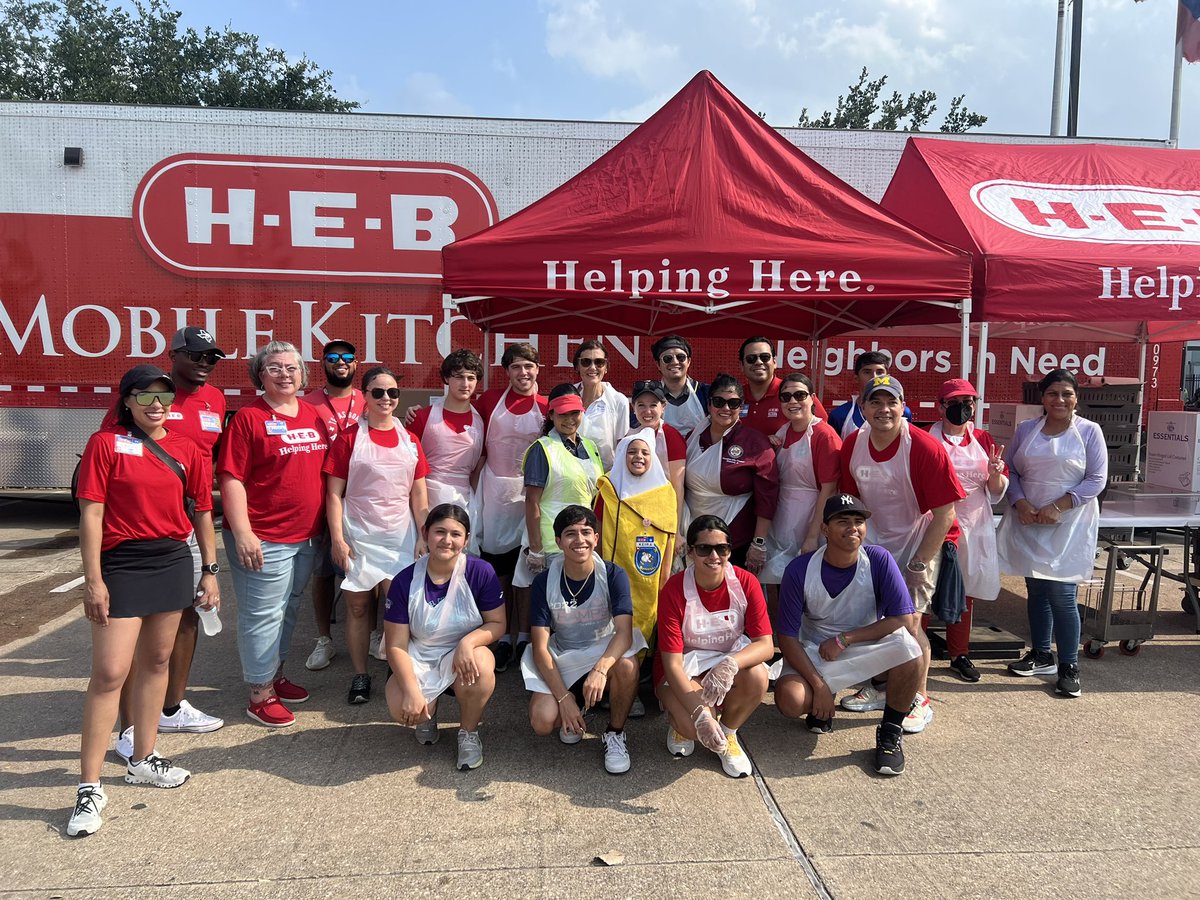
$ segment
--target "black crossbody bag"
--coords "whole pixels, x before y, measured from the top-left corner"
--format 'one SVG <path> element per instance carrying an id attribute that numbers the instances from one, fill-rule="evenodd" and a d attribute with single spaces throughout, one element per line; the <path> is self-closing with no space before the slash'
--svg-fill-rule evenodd
<path id="1" fill-rule="evenodd" d="M 137 425 L 133 425 L 130 430 L 133 435 L 142 441 L 152 454 L 165 464 L 179 477 L 183 491 L 183 498 L 185 511 L 189 519 L 194 517 L 196 501 L 186 495 L 186 474 L 182 465 L 162 448 L 158 443 L 151 438 Z"/>

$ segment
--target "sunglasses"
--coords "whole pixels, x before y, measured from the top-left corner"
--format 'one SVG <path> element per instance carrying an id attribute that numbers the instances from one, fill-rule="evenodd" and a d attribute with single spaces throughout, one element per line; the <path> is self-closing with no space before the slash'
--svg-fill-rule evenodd
<path id="1" fill-rule="evenodd" d="M 801 402 L 807 399 L 812 395 L 807 391 L 796 391 L 792 392 L 782 391 L 778 395 L 780 402 L 787 403 L 794 399 Z"/>
<path id="2" fill-rule="evenodd" d="M 149 407 L 157 400 L 164 408 L 172 405 L 176 395 L 174 391 L 145 391 L 132 394 L 138 405 L 145 407 Z"/>
<path id="3" fill-rule="evenodd" d="M 329 353 L 324 356 L 324 362 L 331 364 L 335 364 L 339 362 L 352 363 L 356 358 L 354 353 Z"/>
<path id="4" fill-rule="evenodd" d="M 758 362 L 767 363 L 773 359 L 773 353 L 769 352 L 762 352 L 755 354 L 749 354 L 743 357 L 743 361 L 747 364 L 751 364 Z"/>
<path id="5" fill-rule="evenodd" d="M 730 398 L 714 397 L 709 397 L 708 401 L 711 408 L 720 409 L 740 409 L 743 404 L 743 399 L 735 397 Z"/>
<path id="6" fill-rule="evenodd" d="M 661 363 L 669 365 L 678 363 L 682 364 L 688 360 L 688 355 L 681 353 L 676 354 L 668 353 L 664 353 L 658 358 Z"/>
<path id="7" fill-rule="evenodd" d="M 214 365 L 223 357 L 214 351 L 184 351 L 192 363 L 197 364 L 206 363 L 209 365 Z"/>
<path id="8" fill-rule="evenodd" d="M 607 359 L 602 357 L 598 358 L 580 358 L 578 362 L 579 366 L 583 368 L 603 368 L 607 366 Z"/>
<path id="9" fill-rule="evenodd" d="M 400 392 L 398 388 L 377 388 L 370 389 L 369 393 L 372 398 L 376 400 L 382 400 L 385 396 L 390 399 L 396 400 L 400 397 Z"/>
<path id="10" fill-rule="evenodd" d="M 714 551 L 719 556 L 723 558 L 731 556 L 732 551 L 732 547 L 730 543 L 723 543 L 715 544 L 701 543 L 692 545 L 692 551 L 698 558 L 708 558 Z"/>

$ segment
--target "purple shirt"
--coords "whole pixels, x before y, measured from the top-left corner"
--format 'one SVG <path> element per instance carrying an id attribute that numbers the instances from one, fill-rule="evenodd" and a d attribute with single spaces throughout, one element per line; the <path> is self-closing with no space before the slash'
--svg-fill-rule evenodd
<path id="1" fill-rule="evenodd" d="M 881 546 L 863 544 L 869 562 L 876 603 L 877 620 L 892 616 L 912 614 L 915 610 L 910 593 L 895 560 L 887 550 Z M 795 559 L 787 566 L 781 580 L 779 606 L 779 634 L 798 638 L 805 607 L 804 584 L 808 564 L 814 553 L 806 553 Z M 822 559 L 821 568 L 822 583 L 830 596 L 836 597 L 850 585 L 855 575 L 857 564 L 844 568 L 836 567 Z M 872 624 L 864 621 L 861 625 Z"/>
<path id="2" fill-rule="evenodd" d="M 473 556 L 467 556 L 464 577 L 481 614 L 504 605 L 502 587 L 493 567 L 485 561 Z M 385 604 L 384 620 L 397 624 L 409 625 L 409 597 L 415 564 L 399 572 L 392 581 Z M 448 595 L 449 582 L 436 586 L 426 574 L 425 601 L 434 607 Z"/>
<path id="3" fill-rule="evenodd" d="M 1075 416 L 1073 422 L 1082 436 L 1086 455 L 1086 466 L 1084 479 L 1065 492 L 1072 497 L 1073 505 L 1078 506 L 1097 497 L 1107 484 L 1108 476 L 1108 452 L 1102 429 L 1095 422 Z M 1017 450 L 1023 445 L 1037 438 L 1045 418 L 1034 418 L 1018 424 L 1013 437 L 1005 449 L 1005 459 L 1009 467 L 1010 481 L 1007 494 L 1009 502 L 1013 504 L 1025 497 L 1021 483 L 1022 474 L 1033 475 L 1037 473 L 1022 473 L 1013 463 Z M 1053 441 L 1062 435 L 1058 435 L 1048 439 Z"/>

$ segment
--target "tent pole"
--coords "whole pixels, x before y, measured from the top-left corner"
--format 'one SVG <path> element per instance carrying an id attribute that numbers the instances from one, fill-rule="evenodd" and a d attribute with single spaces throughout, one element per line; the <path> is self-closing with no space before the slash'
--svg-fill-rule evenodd
<path id="1" fill-rule="evenodd" d="M 490 375 L 492 366 L 490 348 L 490 339 L 491 333 L 489 327 L 485 325 L 482 330 L 483 342 L 483 357 L 484 363 L 483 388 L 484 392 L 490 388 Z"/>
<path id="2" fill-rule="evenodd" d="M 1133 481 L 1140 481 L 1140 451 L 1143 432 L 1142 426 L 1146 393 L 1145 388 L 1145 381 L 1148 335 L 1144 329 L 1139 338 L 1139 378 L 1138 403 L 1138 415 L 1135 446 L 1139 449 L 1135 456 L 1135 465 L 1133 477 Z"/>
<path id="3" fill-rule="evenodd" d="M 979 325 L 979 338 L 977 351 L 978 355 L 976 381 L 974 386 L 980 399 L 975 411 L 975 426 L 980 429 L 983 424 L 983 412 L 986 383 L 989 322 L 983 320 Z"/>
<path id="4" fill-rule="evenodd" d="M 960 307 L 961 325 L 961 344 L 960 348 L 961 360 L 961 377 L 965 379 L 970 377 L 969 361 L 970 347 L 970 318 L 972 303 L 970 296 L 962 299 Z"/>
<path id="5" fill-rule="evenodd" d="M 824 343 L 824 339 L 819 339 L 813 343 L 814 352 L 813 361 L 814 374 L 816 375 L 816 382 L 818 397 L 824 398 L 825 388 Z"/>

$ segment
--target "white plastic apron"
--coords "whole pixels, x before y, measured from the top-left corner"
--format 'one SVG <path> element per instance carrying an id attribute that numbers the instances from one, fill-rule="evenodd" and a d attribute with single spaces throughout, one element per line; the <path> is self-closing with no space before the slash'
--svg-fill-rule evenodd
<path id="1" fill-rule="evenodd" d="M 918 548 L 933 517 L 932 510 L 921 513 L 911 481 L 910 460 L 912 442 L 909 422 L 901 421 L 900 446 L 887 462 L 875 462 L 869 454 L 870 430 L 865 426 L 855 441 L 850 463 L 853 476 L 864 504 L 873 513 L 867 521 L 867 542 L 880 545 L 891 553 L 901 568 L 905 567 Z"/>
<path id="2" fill-rule="evenodd" d="M 477 555 L 481 527 L 481 501 L 478 492 L 471 487 L 470 477 L 483 451 L 483 428 L 481 416 L 471 407 L 472 423 L 461 433 L 445 424 L 442 404 L 434 404 L 430 411 L 422 439 L 422 444 L 430 470 L 426 478 L 429 508 L 445 503 L 455 504 L 466 510 L 471 521 L 472 535 L 466 551 Z"/>
<path id="3" fill-rule="evenodd" d="M 602 394 L 588 406 L 582 414 L 578 430 L 579 435 L 589 438 L 596 446 L 605 472 L 610 471 L 614 463 L 614 454 L 616 445 L 629 430 L 630 409 L 628 400 L 610 385 L 604 383 Z M 577 385 L 581 392 L 583 386 Z"/>
<path id="4" fill-rule="evenodd" d="M 466 553 L 460 555 L 448 584 L 446 596 L 435 606 L 426 601 L 427 557 L 422 557 L 414 566 L 408 606 L 410 635 L 408 649 L 414 673 L 426 702 L 432 702 L 453 684 L 456 676 L 453 667 L 454 653 L 463 637 L 482 626 L 483 619 L 465 577 Z"/>
<path id="5" fill-rule="evenodd" d="M 603 656 L 616 630 L 611 611 L 606 564 L 598 555 L 593 554 L 594 572 L 592 590 L 587 599 L 575 605 L 569 604 L 562 590 L 563 559 L 559 556 L 549 562 L 547 570 L 547 600 L 552 620 L 549 650 L 565 686 L 569 688 L 590 671 Z M 534 663 L 531 644 L 522 656 L 521 669 L 526 689 L 536 693 L 551 693 Z M 632 646 L 623 656 L 631 657 L 647 647 L 640 630 L 634 629 Z"/>
<path id="6" fill-rule="evenodd" d="M 967 597 L 991 601 L 997 598 L 1001 587 L 995 529 L 990 499 L 986 486 L 989 475 L 989 455 L 973 436 L 973 426 L 968 423 L 960 445 L 945 439 L 941 421 L 930 427 L 930 433 L 941 442 L 948 454 L 967 496 L 956 503 L 955 511 L 962 534 L 958 542 L 958 558 Z"/>
<path id="7" fill-rule="evenodd" d="M 412 563 L 415 551 L 416 531 L 411 513 L 410 494 L 417 461 L 417 449 L 406 428 L 395 426 L 400 443 L 395 448 L 381 447 L 371 439 L 366 417 L 358 421 L 358 430 L 350 460 L 343 503 L 343 533 L 354 554 L 348 565 L 342 589 L 359 592 L 370 590 Z"/>
<path id="8" fill-rule="evenodd" d="M 858 404 L 858 395 L 854 395 L 851 399 L 851 407 L 847 415 L 843 421 L 841 429 L 841 436 L 843 441 L 865 424 L 865 417 L 862 416 L 861 409 Z"/>
<path id="9" fill-rule="evenodd" d="M 996 534 L 1000 568 L 1007 574 L 1076 583 L 1092 578 L 1099 520 L 1098 503 L 1093 499 L 1061 513 L 1059 524 L 1022 526 L 1013 506 L 1008 509 Z M 1073 418 L 1064 433 L 1047 438 L 1040 429 L 1016 451 L 1010 465 L 1018 473 L 1026 499 L 1039 509 L 1056 500 L 1078 485 L 1086 476 L 1086 446 Z"/>
<path id="10" fill-rule="evenodd" d="M 724 440 L 716 440 L 706 451 L 700 448 L 700 436 L 710 430 L 710 423 L 707 419 L 690 434 L 687 443 L 687 461 L 685 473 L 686 503 L 685 513 L 687 520 L 680 530 L 684 532 L 692 519 L 704 515 L 717 515 L 729 525 L 749 501 L 751 493 L 729 496 L 722 492 L 720 477 Z"/>
<path id="11" fill-rule="evenodd" d="M 785 567 L 799 555 L 810 525 L 821 487 L 817 481 L 811 447 L 813 430 L 820 419 L 815 417 L 805 433 L 789 447 L 780 449 L 777 455 L 780 488 L 779 501 L 766 542 L 766 561 L 759 575 L 760 582 L 767 584 L 779 584 Z M 791 425 L 787 423 L 775 435 L 783 442 Z"/>
<path id="12" fill-rule="evenodd" d="M 869 625 L 879 620 L 870 563 L 866 553 L 860 549 L 854 575 L 849 585 L 836 597 L 830 596 L 820 575 L 825 551 L 814 553 L 807 566 L 804 581 L 805 607 L 799 636 L 806 653 L 833 693 L 921 656 L 921 648 L 906 628 L 900 628 L 877 641 L 852 645 L 840 653 L 837 660 L 827 661 L 820 657 L 819 646 L 825 640 L 850 630 Z M 798 673 L 785 659 L 780 675 Z"/>
<path id="13" fill-rule="evenodd" d="M 535 399 L 530 411 L 518 417 L 507 409 L 506 402 L 510 389 L 505 389 L 489 419 L 486 436 L 487 459 L 480 476 L 479 491 L 482 502 L 480 546 L 483 551 L 491 553 L 504 553 L 520 546 L 524 525 L 524 486 L 521 463 L 528 448 L 541 434 L 544 417 Z"/>
<path id="14" fill-rule="evenodd" d="M 683 666 L 687 675 L 695 677 L 707 671 L 724 657 L 749 645 L 752 641 L 744 634 L 747 600 L 732 565 L 727 563 L 725 567 L 725 581 L 730 605 L 727 609 L 710 612 L 700 599 L 695 577 L 695 566 L 690 566 L 685 570 L 683 587 L 685 600 L 682 633 L 684 647 Z"/>
<path id="15" fill-rule="evenodd" d="M 687 400 L 683 404 L 675 405 L 667 401 L 663 415 L 664 421 L 673 426 L 683 434 L 686 435 L 698 428 L 708 417 L 707 411 L 699 399 L 696 389 L 696 383 L 693 379 L 687 378 L 686 383 L 689 393 Z"/>

